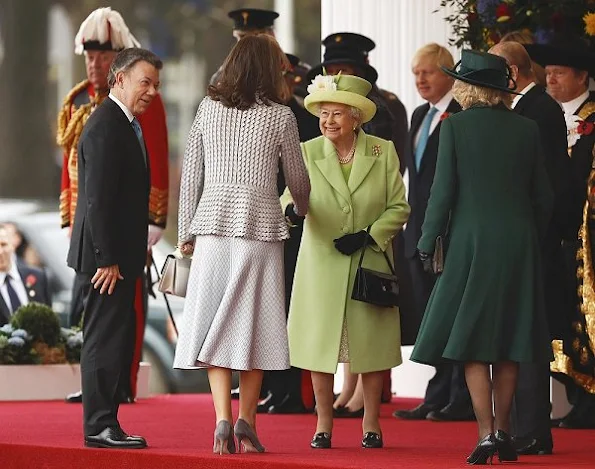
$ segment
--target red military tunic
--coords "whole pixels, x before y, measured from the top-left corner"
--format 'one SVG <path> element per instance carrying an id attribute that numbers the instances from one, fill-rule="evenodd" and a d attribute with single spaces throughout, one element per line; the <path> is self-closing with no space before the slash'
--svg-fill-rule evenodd
<path id="1" fill-rule="evenodd" d="M 58 117 L 58 126 L 57 143 L 64 149 L 60 201 L 61 227 L 70 227 L 74 218 L 76 208 L 78 184 L 77 159 L 77 146 L 84 124 L 94 108 L 102 102 L 105 97 L 96 95 L 93 87 L 88 80 L 84 80 L 73 88 L 66 98 Z M 161 98 L 158 94 L 145 113 L 138 118 L 142 129 L 150 164 L 151 185 L 149 209 L 149 223 L 165 228 L 167 218 L 169 177 L 168 170 L 168 142 L 165 112 Z"/>

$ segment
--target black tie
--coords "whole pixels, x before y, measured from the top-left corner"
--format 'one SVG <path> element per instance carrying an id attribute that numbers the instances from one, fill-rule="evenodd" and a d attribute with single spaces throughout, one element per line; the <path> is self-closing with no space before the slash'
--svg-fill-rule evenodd
<path id="1" fill-rule="evenodd" d="M 13 278 L 7 273 L 5 279 L 5 284 L 7 289 L 8 295 L 11 305 L 11 313 L 14 313 L 21 305 L 19 298 L 10 281 Z"/>

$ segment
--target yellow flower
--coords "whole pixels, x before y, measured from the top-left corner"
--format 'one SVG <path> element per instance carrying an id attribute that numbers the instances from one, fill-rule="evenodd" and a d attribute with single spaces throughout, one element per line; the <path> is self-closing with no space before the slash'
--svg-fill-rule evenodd
<path id="1" fill-rule="evenodd" d="M 583 19 L 585 23 L 585 31 L 588 35 L 593 36 L 595 36 L 595 13 L 587 13 L 583 18 Z"/>

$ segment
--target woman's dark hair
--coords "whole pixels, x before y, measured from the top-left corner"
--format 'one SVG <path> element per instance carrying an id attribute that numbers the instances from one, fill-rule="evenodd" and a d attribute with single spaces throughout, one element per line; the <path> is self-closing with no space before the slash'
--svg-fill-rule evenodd
<path id="1" fill-rule="evenodd" d="M 289 100 L 289 90 L 282 72 L 289 69 L 289 61 L 274 38 L 268 35 L 262 34 L 259 35 L 248 35 L 239 40 L 225 60 L 220 80 L 216 84 L 208 86 L 208 96 L 215 101 L 220 101 L 225 107 L 232 107 L 242 110 L 248 109 L 259 99 L 268 105 L 272 102 L 283 104 Z"/>

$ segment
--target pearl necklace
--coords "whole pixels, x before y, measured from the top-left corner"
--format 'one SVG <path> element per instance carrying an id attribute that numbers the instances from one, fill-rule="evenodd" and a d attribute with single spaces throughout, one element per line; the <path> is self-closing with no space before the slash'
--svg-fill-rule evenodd
<path id="1" fill-rule="evenodd" d="M 357 138 L 356 140 L 356 136 L 354 133 L 353 143 L 350 150 L 346 156 L 342 157 L 337 149 L 336 150 L 339 162 L 342 164 L 347 164 L 351 162 L 353 160 L 355 152 Z"/>

